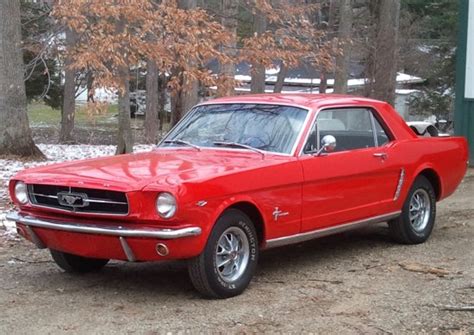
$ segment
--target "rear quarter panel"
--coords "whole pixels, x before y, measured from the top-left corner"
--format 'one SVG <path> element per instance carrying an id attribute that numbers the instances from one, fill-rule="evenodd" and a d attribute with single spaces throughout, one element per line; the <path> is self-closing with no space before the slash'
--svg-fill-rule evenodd
<path id="1" fill-rule="evenodd" d="M 398 200 L 393 204 L 396 206 L 390 209 L 395 210 L 399 210 L 403 205 L 403 203 L 416 177 L 425 169 L 431 169 L 436 173 L 439 179 L 440 187 L 440 193 L 437 200 L 442 200 L 453 193 L 462 180 L 467 170 L 468 154 L 468 147 L 466 139 L 462 137 L 418 137 L 410 128 L 402 117 L 394 110 L 392 106 L 384 102 L 374 102 L 373 107 L 377 110 L 382 121 L 386 125 L 394 140 L 387 149 L 390 154 L 390 159 L 394 159 L 397 164 L 405 170 L 405 179 Z"/>
<path id="2" fill-rule="evenodd" d="M 418 137 L 413 139 L 400 141 L 393 145 L 392 150 L 395 159 L 400 161 L 406 172 L 406 180 L 403 186 L 398 205 L 400 209 L 416 177 L 426 169 L 430 169 L 434 171 L 439 178 L 440 188 L 440 193 L 437 200 L 442 200 L 453 193 L 462 180 L 467 170 L 468 155 L 467 142 L 465 138 L 459 137 Z"/>

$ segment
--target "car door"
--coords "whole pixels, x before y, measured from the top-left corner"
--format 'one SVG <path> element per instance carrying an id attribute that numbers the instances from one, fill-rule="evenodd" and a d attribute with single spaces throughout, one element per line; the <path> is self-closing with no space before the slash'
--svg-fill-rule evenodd
<path id="1" fill-rule="evenodd" d="M 319 112 L 303 150 L 300 161 L 302 165 L 304 178 L 302 197 L 302 232 L 323 228 L 339 224 L 347 223 L 384 214 L 387 208 L 384 204 L 388 202 L 392 202 L 400 175 L 400 168 L 390 160 L 390 152 L 393 140 L 379 120 L 375 110 L 368 108 L 339 108 L 323 110 Z M 336 147 L 333 152 L 317 155 L 313 153 L 320 149 L 320 144 L 325 135 L 333 135 L 336 139 Z"/>

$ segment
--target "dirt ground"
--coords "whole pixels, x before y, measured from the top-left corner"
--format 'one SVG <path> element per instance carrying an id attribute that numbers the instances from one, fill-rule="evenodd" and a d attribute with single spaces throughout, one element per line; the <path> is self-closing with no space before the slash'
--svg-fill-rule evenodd
<path id="1" fill-rule="evenodd" d="M 63 273 L 52 262 L 47 251 L 34 249 L 33 244 L 19 239 L 0 238 L 0 334 L 73 333 L 131 333 L 144 334 L 213 332 L 226 333 L 276 333 L 363 334 L 418 334 L 422 333 L 447 334 L 474 334 L 474 311 L 448 310 L 474 305 L 474 171 L 472 168 L 455 194 L 439 204 L 436 226 L 431 239 L 425 244 L 414 246 L 396 245 L 388 238 L 386 225 L 382 224 L 362 230 L 263 252 L 257 274 L 247 291 L 241 296 L 226 300 L 203 300 L 192 288 L 183 262 L 154 264 L 113 262 L 100 273 L 78 276 Z"/>

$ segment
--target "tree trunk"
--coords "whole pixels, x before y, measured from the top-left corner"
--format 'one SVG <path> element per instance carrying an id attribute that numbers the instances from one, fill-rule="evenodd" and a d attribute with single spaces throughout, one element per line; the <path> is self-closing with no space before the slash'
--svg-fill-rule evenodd
<path id="1" fill-rule="evenodd" d="M 337 13 L 337 4 L 338 0 L 330 0 L 329 3 L 328 19 L 326 27 L 326 39 L 330 40 L 333 38 Z M 320 73 L 320 82 L 318 92 L 321 94 L 325 94 L 327 89 L 328 73 L 329 69 L 324 66 L 322 66 Z"/>
<path id="2" fill-rule="evenodd" d="M 70 143 L 74 141 L 72 133 L 74 128 L 75 112 L 75 79 L 76 71 L 70 68 L 72 61 L 70 57 L 68 56 L 65 61 L 65 66 L 64 70 L 65 72 L 63 92 L 63 104 L 61 112 L 61 126 L 59 138 L 59 143 Z M 76 41 L 76 33 L 72 30 L 66 27 L 66 37 L 65 39 L 67 51 L 71 50 L 73 48 Z"/>
<path id="3" fill-rule="evenodd" d="M 221 22 L 227 31 L 231 35 L 231 39 L 227 45 L 222 48 L 224 53 L 232 59 L 230 63 L 221 64 L 220 69 L 221 76 L 223 77 L 223 82 L 219 85 L 217 93 L 218 96 L 229 96 L 234 94 L 235 65 L 233 62 L 237 53 L 237 29 L 238 23 L 237 18 L 239 5 L 238 1 L 232 0 L 221 0 L 221 6 L 222 18 Z"/>
<path id="4" fill-rule="evenodd" d="M 118 93 L 118 134 L 116 155 L 134 152 L 133 151 L 133 136 L 131 128 L 130 92 L 130 69 L 128 65 L 124 65 L 119 68 L 117 74 L 121 82 L 121 87 Z M 122 16 L 116 23 L 116 34 L 119 35 L 124 31 L 126 24 L 126 19 Z"/>
<path id="5" fill-rule="evenodd" d="M 194 106 L 199 103 L 199 91 L 200 85 L 199 81 L 192 78 L 186 78 L 185 74 L 185 87 L 181 90 L 182 106 L 182 110 L 180 119 Z"/>
<path id="6" fill-rule="evenodd" d="M 178 7 L 182 9 L 195 9 L 197 6 L 197 1 L 195 0 L 178 0 Z"/>
<path id="7" fill-rule="evenodd" d="M 159 125 L 159 129 L 161 133 L 163 130 L 163 126 L 164 124 L 169 122 L 168 118 L 168 114 L 165 109 L 166 104 L 167 100 L 167 79 L 165 74 L 159 74 L 158 83 L 158 87 L 159 97 L 158 101 L 159 119 L 160 120 Z"/>
<path id="8" fill-rule="evenodd" d="M 274 87 L 274 93 L 281 93 L 284 85 L 284 81 L 285 81 L 288 71 L 288 67 L 282 62 L 281 61 L 280 68 L 280 69 L 278 73 L 277 80 Z"/>
<path id="9" fill-rule="evenodd" d="M 265 66 L 257 63 L 258 64 L 253 64 L 253 67 L 251 71 L 251 93 L 265 93 Z M 263 13 L 257 9 L 253 17 L 253 31 L 257 36 L 262 34 L 266 31 L 267 27 L 267 21 L 264 13 Z"/>
<path id="10" fill-rule="evenodd" d="M 375 68 L 376 54 L 376 39 L 378 27 L 378 19 L 380 3 L 379 1 L 373 1 L 367 3 L 368 10 L 369 16 L 368 14 L 367 24 L 370 28 L 367 38 L 367 53 L 365 59 L 365 67 L 364 71 L 366 82 L 363 89 L 364 95 L 368 97 L 371 96 L 374 89 Z"/>
<path id="11" fill-rule="evenodd" d="M 323 69 L 320 74 L 320 82 L 318 92 L 321 94 L 325 94 L 327 90 L 327 74 L 325 70 Z"/>
<path id="12" fill-rule="evenodd" d="M 146 88 L 146 100 L 145 123 L 145 136 L 147 143 L 156 144 L 157 140 L 159 126 L 158 107 L 158 70 L 157 66 L 155 62 L 150 59 L 147 63 Z"/>
<path id="13" fill-rule="evenodd" d="M 130 99 L 129 76 L 129 69 L 126 67 L 122 67 L 119 72 L 119 75 L 122 81 L 123 88 L 119 91 L 118 98 L 118 123 L 119 123 L 117 148 L 116 155 L 133 152 L 133 137 L 131 128 L 130 107 Z"/>
<path id="14" fill-rule="evenodd" d="M 343 43 L 342 48 L 342 54 L 338 54 L 336 57 L 335 79 L 334 88 L 334 93 L 344 94 L 347 93 L 347 82 L 349 77 L 351 49 L 352 24 L 353 20 L 352 7 L 351 0 L 341 0 L 340 15 L 340 19 L 338 35 L 339 40 Z"/>
<path id="15" fill-rule="evenodd" d="M 394 105 L 395 98 L 398 52 L 398 32 L 399 24 L 400 0 L 380 0 L 379 4 L 377 22 L 377 32 L 374 65 L 374 76 L 373 80 L 374 84 L 370 96 L 375 99 L 385 101 Z"/>
<path id="16" fill-rule="evenodd" d="M 178 91 L 173 97 L 179 101 L 172 103 L 173 108 L 172 123 L 173 126 L 195 105 L 199 102 L 199 81 L 193 78 L 188 77 L 184 72 L 183 74 L 183 68 L 178 71 L 181 78 L 181 85 Z M 178 4 L 179 8 L 187 10 L 191 10 L 197 7 L 197 0 L 178 0 Z"/>
<path id="17" fill-rule="evenodd" d="M 43 154 L 35 145 L 32 138 L 27 113 L 27 107 L 22 59 L 21 42 L 20 3 L 16 0 L 2 0 L 0 3 L 0 155 L 13 155 L 27 157 L 35 157 L 44 158 Z"/>
<path id="18" fill-rule="evenodd" d="M 171 127 L 175 126 L 180 119 L 182 118 L 183 108 L 183 104 L 182 89 L 179 90 L 179 91 L 171 95 L 171 106 L 172 110 L 171 121 Z"/>
<path id="19" fill-rule="evenodd" d="M 338 2 L 341 1 L 346 1 L 344 0 L 329 0 L 329 5 L 328 24 L 327 27 L 328 33 L 330 38 L 332 38 L 334 34 L 334 31 L 337 14 Z"/>

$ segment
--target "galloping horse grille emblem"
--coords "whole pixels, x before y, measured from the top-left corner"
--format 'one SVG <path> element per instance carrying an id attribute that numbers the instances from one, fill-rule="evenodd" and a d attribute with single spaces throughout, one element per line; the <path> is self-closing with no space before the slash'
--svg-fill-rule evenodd
<path id="1" fill-rule="evenodd" d="M 87 195 L 84 193 L 61 192 L 60 192 L 58 193 L 57 194 L 57 198 L 60 205 L 75 208 L 79 208 L 88 206 L 89 204 Z"/>

